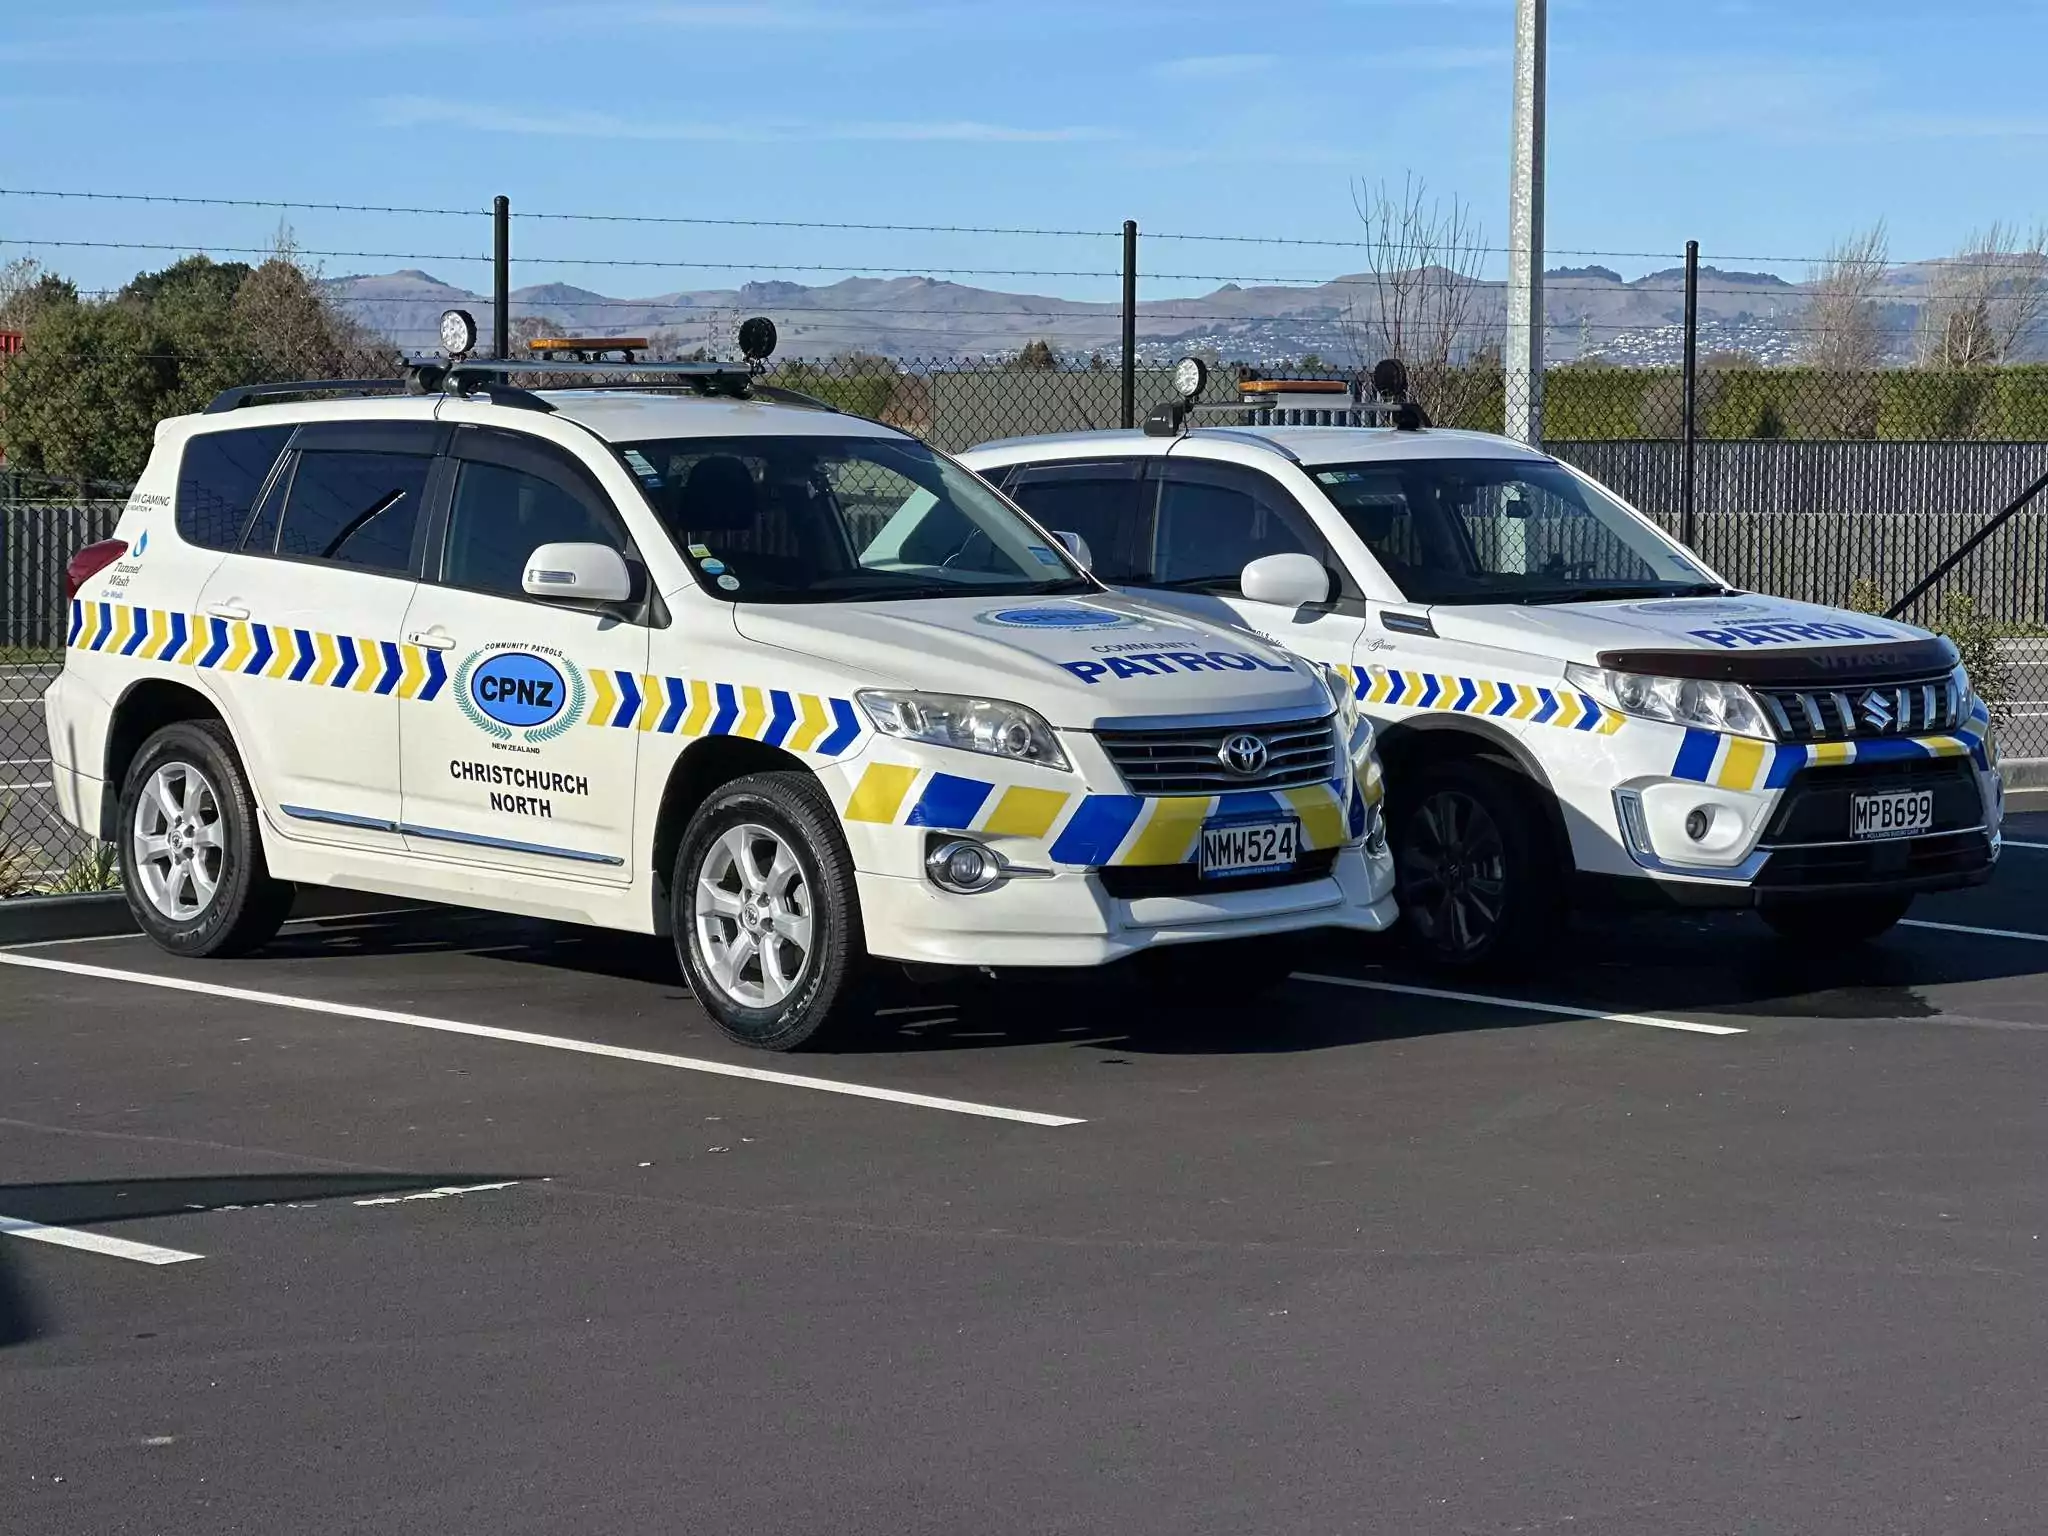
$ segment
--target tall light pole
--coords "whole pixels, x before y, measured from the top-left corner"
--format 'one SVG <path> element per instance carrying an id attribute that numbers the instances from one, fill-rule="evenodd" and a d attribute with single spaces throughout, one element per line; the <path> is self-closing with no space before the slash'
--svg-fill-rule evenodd
<path id="1" fill-rule="evenodd" d="M 1513 106 L 1513 162 L 1511 167 L 1508 302 L 1505 370 L 1507 435 L 1534 446 L 1541 443 L 1543 428 L 1544 302 L 1543 298 L 1544 160 L 1547 0 L 1517 0 Z"/>

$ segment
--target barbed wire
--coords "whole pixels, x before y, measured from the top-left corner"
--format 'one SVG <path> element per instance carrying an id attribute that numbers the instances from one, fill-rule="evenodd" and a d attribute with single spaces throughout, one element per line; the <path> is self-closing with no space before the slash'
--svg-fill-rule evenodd
<path id="1" fill-rule="evenodd" d="M 1043 238 L 1121 238 L 1122 230 L 1022 226 L 779 219 L 514 209 L 513 218 L 545 221 L 847 232 L 877 232 Z M 425 216 L 491 217 L 491 209 L 237 197 L 0 187 L 0 197 Z M 1367 239 L 1141 230 L 1141 239 L 1151 241 L 1369 250 L 1384 248 L 1384 242 Z M 2038 254 L 1966 251 L 1899 265 L 1946 264 L 2038 270 L 2048 265 L 2048 258 Z M 1683 261 L 1683 251 L 1549 247 L 1544 256 Z M 1771 265 L 1827 266 L 1830 256 L 1702 251 L 1702 260 L 1755 262 Z M 1460 253 L 1512 256 L 1516 246 L 1460 245 Z"/>

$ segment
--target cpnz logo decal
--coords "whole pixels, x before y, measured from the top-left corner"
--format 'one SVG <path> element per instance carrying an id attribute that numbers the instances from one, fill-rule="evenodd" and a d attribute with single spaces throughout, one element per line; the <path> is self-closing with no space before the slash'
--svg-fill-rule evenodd
<path id="1" fill-rule="evenodd" d="M 1002 627 L 1043 630 L 1078 630 L 1146 627 L 1143 621 L 1133 616 L 1110 610 L 1093 608 L 1077 604 L 1052 604 L 1043 606 L 1006 608 L 989 611 L 977 616 L 981 622 Z"/>
<path id="2" fill-rule="evenodd" d="M 573 727 L 582 717 L 588 694 L 580 670 L 558 652 L 534 647 L 490 646 L 470 654 L 456 669 L 454 694 L 467 720 L 500 742 L 522 741 L 533 746 L 555 739 Z"/>

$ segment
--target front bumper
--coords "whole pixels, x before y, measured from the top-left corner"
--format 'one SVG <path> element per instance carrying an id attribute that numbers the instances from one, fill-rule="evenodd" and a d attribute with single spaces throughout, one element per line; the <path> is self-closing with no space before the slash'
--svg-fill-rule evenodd
<path id="1" fill-rule="evenodd" d="M 1622 839 L 1639 869 L 1581 873 L 1580 890 L 1589 898 L 1694 907 L 1738 908 L 1867 896 L 1905 895 L 1974 886 L 1990 879 L 1999 855 L 2004 790 L 1998 770 L 1972 756 L 1900 758 L 1810 767 L 1770 790 L 1739 794 L 1720 787 L 1663 784 L 1626 787 L 1615 796 Z M 1718 867 L 1672 860 L 1655 851 L 1676 841 L 1669 828 L 1674 789 L 1677 810 L 1693 802 L 1726 808 L 1749 828 L 1747 838 L 1726 848 Z M 1856 839 L 1849 834 L 1852 800 L 1858 794 L 1924 790 L 1933 796 L 1935 828 L 1921 835 L 1891 839 Z M 1667 814 L 1658 817 L 1654 797 L 1663 797 Z"/>
<path id="2" fill-rule="evenodd" d="M 1396 916 L 1391 858 L 1354 845 L 1339 850 L 1327 875 L 1294 883 L 1237 890 L 1121 898 L 1110 894 L 1098 871 L 1059 871 L 1044 879 L 1018 879 L 981 895 L 948 895 L 921 877 L 856 871 L 869 952 L 891 959 L 949 965 L 1056 967 L 1096 966 L 1169 945 L 1292 933 L 1323 928 L 1378 932 L 1391 926 Z"/>

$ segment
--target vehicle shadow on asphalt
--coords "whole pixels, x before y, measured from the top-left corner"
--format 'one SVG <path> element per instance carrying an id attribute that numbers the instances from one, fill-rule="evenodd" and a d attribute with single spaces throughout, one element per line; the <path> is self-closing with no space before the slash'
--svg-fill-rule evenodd
<path id="1" fill-rule="evenodd" d="M 46 1226 L 96 1228 L 131 1220 L 185 1216 L 208 1212 L 311 1204 L 341 1199 L 403 1195 L 457 1186 L 532 1180 L 534 1175 L 466 1171 L 429 1173 L 368 1172 L 340 1173 L 236 1174 L 0 1185 L 0 1214 Z M 25 1239 L 0 1237 L 0 1349 L 51 1336 L 48 1308 L 40 1306 L 12 1253 Z"/>
<path id="2" fill-rule="evenodd" d="M 1516 974 L 1435 970 L 1413 964 L 1398 941 L 1386 936 L 1317 938 L 1301 946 L 1299 970 L 1612 1012 L 1837 1020 L 1915 1020 L 1941 1017 L 1943 1010 L 1924 995 L 1929 987 L 2035 977 L 2047 958 L 2033 945 L 1908 928 L 1865 945 L 1793 945 L 1747 914 L 1581 916 L 1551 957 Z M 1511 1015 L 1472 1004 L 1359 992 L 1334 1007 L 1330 989 L 1292 982 L 1254 1005 L 1203 1002 L 1149 987 L 1144 971 L 1126 962 L 1099 972 L 928 973 L 912 981 L 896 966 L 879 967 L 874 1021 L 844 1041 L 844 1052 L 943 1050 L 1082 1042 L 1148 1052 L 1205 1054 L 1305 1051 L 1459 1031 L 1547 1025 L 1542 1015 Z M 423 908 L 298 926 L 264 948 L 265 957 L 319 959 L 446 953 L 656 986 L 678 1002 L 689 998 L 667 939 L 454 909 Z"/>

